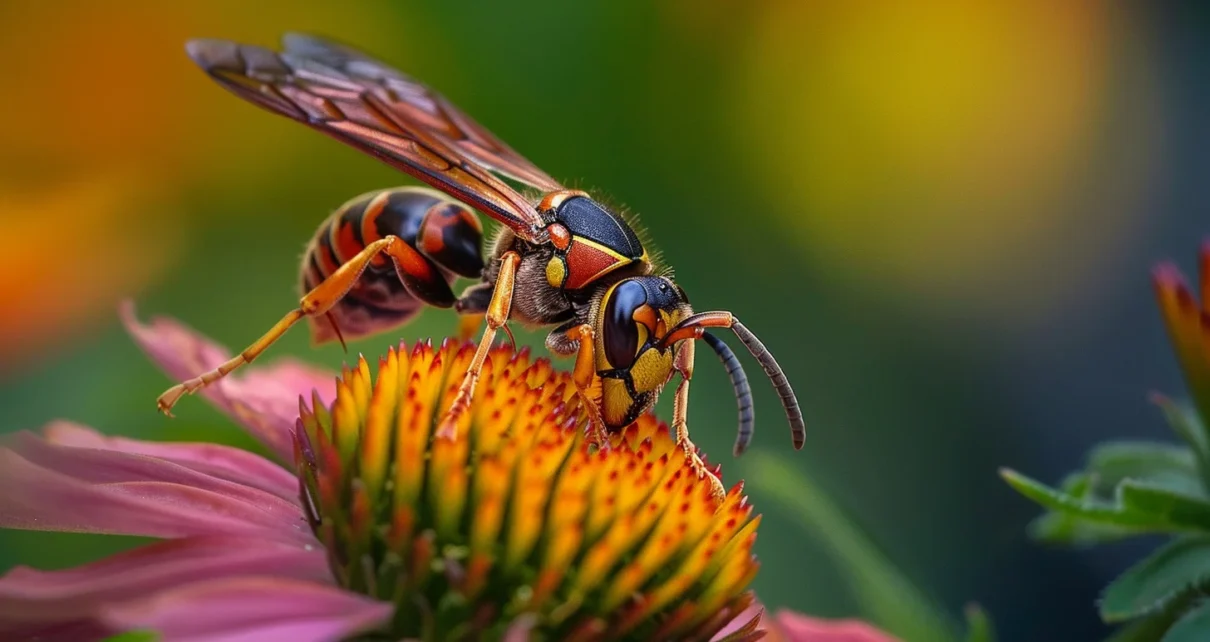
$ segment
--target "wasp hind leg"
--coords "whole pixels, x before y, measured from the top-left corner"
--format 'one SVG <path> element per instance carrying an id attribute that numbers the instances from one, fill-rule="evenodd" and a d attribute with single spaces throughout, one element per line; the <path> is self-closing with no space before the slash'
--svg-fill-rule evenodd
<path id="1" fill-rule="evenodd" d="M 440 272 L 430 261 L 397 237 L 388 236 L 368 245 L 354 257 L 342 265 L 305 295 L 296 309 L 288 313 L 264 335 L 238 355 L 212 370 L 170 388 L 156 400 L 159 411 L 171 416 L 171 409 L 185 394 L 191 394 L 221 379 L 240 367 L 254 360 L 301 319 L 323 317 L 349 292 L 374 257 L 382 253 L 389 257 L 395 266 L 397 274 L 409 292 L 429 305 L 448 307 L 454 304 L 455 297 Z"/>
<path id="2" fill-rule="evenodd" d="M 498 330 L 505 325 L 510 314 L 517 268 L 520 262 L 520 255 L 510 250 L 501 257 L 500 269 L 485 311 L 486 326 L 470 365 L 448 410 L 440 422 L 436 437 L 455 440 L 457 436 L 457 421 L 468 408 L 484 363 Z M 478 297 L 483 295 L 483 288 L 476 288 L 463 299 L 473 304 L 475 299 L 468 297 Z M 459 312 L 472 313 L 466 304 L 462 303 L 454 305 Z"/>

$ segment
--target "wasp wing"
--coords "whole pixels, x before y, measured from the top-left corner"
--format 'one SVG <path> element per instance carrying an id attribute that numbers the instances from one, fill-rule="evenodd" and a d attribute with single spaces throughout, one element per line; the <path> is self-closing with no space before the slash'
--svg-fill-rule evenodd
<path id="1" fill-rule="evenodd" d="M 491 171 L 494 171 L 550 192 L 559 185 L 457 110 L 442 97 L 399 72 L 343 46 L 329 44 L 315 38 L 291 35 L 286 37 L 286 50 L 280 53 L 265 48 L 219 40 L 191 40 L 187 45 L 188 55 L 214 79 L 235 94 L 266 109 L 296 120 L 369 154 L 469 204 L 506 225 L 527 241 L 539 240 L 544 223 L 530 202 Z"/>
<path id="2" fill-rule="evenodd" d="M 429 130 L 469 158 L 497 173 L 545 192 L 561 190 L 563 186 L 465 114 L 441 95 L 390 66 L 347 46 L 303 34 L 288 34 L 283 37 L 286 55 L 309 59 L 339 71 L 358 81 L 379 84 L 395 92 L 401 99 L 399 105 L 402 116 L 419 126 Z"/>

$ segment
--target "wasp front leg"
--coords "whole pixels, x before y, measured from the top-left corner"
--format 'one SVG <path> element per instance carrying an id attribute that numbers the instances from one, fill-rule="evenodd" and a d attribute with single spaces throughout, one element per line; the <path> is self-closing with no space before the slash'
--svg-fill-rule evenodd
<path id="1" fill-rule="evenodd" d="M 726 491 L 721 481 L 709 471 L 697 453 L 697 447 L 690 441 L 687 423 L 689 385 L 693 375 L 694 359 L 694 342 L 686 341 L 677 348 L 673 368 L 675 372 L 681 374 L 681 380 L 676 388 L 674 399 L 672 428 L 676 442 L 681 446 L 694 471 L 712 482 L 714 495 L 720 499 L 726 497 Z"/>
<path id="2" fill-rule="evenodd" d="M 456 439 L 456 422 L 469 407 L 471 398 L 497 331 L 505 325 L 510 314 L 517 268 L 520 262 L 520 256 L 516 252 L 510 251 L 505 253 L 501 259 L 500 269 L 485 314 L 486 326 L 471 363 L 447 412 L 441 421 L 436 434 L 438 438 Z"/>
<path id="3" fill-rule="evenodd" d="M 565 325 L 555 329 L 547 338 L 546 344 L 551 351 L 561 355 L 575 354 L 576 358 L 573 370 L 573 382 L 576 387 L 578 395 L 588 415 L 585 435 L 589 443 L 600 449 L 608 449 L 609 443 L 604 420 L 596 401 L 589 394 L 595 375 L 595 332 L 591 324 L 576 324 L 569 328 Z"/>
<path id="4" fill-rule="evenodd" d="M 158 398 L 157 405 L 161 412 L 171 416 L 171 409 L 185 394 L 191 394 L 221 379 L 240 367 L 254 360 L 302 318 L 324 316 L 349 293 L 373 258 L 383 253 L 392 261 L 399 277 L 407 290 L 430 305 L 449 307 L 454 302 L 454 296 L 438 270 L 432 263 L 398 237 L 388 236 L 370 244 L 317 285 L 302 298 L 298 308 L 288 313 L 264 335 L 238 355 L 214 369 L 172 387 Z"/>

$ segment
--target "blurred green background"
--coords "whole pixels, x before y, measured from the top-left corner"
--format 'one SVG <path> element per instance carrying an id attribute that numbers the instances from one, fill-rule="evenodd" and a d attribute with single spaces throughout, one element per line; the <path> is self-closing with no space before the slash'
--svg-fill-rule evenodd
<path id="1" fill-rule="evenodd" d="M 240 102 L 205 77 L 182 51 L 189 37 L 218 37 L 274 46 L 282 31 L 311 31 L 353 43 L 429 83 L 552 175 L 637 211 L 698 309 L 731 309 L 773 349 L 799 393 L 808 421 L 808 447 L 793 453 L 775 394 L 754 378 L 758 423 L 754 451 L 779 456 L 814 479 L 900 568 L 956 618 L 969 599 L 987 606 L 1006 640 L 1083 640 L 1101 634 L 1093 604 L 1097 590 L 1147 543 L 1088 553 L 1043 550 L 1025 540 L 1024 525 L 1036 510 L 998 481 L 995 468 L 1006 464 L 1053 481 L 1095 441 L 1118 436 L 1169 438 L 1145 395 L 1151 388 L 1180 393 L 1179 380 L 1147 282 L 1152 262 L 1171 255 L 1188 268 L 1201 236 L 1210 234 L 1206 169 L 1210 164 L 1210 13 L 1205 4 L 1022 1 L 853 3 L 724 1 L 459 3 L 290 1 L 177 3 L 8 0 L 0 4 L 0 59 L 5 60 L 0 116 L 0 432 L 33 428 L 60 416 L 143 439 L 212 439 L 252 447 L 251 441 L 199 400 L 185 400 L 173 421 L 156 414 L 152 400 L 171 382 L 148 363 L 116 325 L 116 301 L 133 295 L 143 316 L 169 313 L 235 349 L 246 345 L 296 303 L 297 261 L 314 227 L 348 197 L 411 179 L 318 133 Z M 830 547 L 808 537 L 792 512 L 756 487 L 752 499 L 764 516 L 757 550 L 765 565 L 754 586 L 767 603 L 826 616 L 870 616 Z M 731 460 L 735 410 L 723 370 L 705 353 L 689 411 L 693 436 L 733 480 L 758 474 L 759 456 Z M 80 562 L 129 543 L 103 538 L 0 532 L 0 571 L 18 563 L 48 567 Z M 453 334 L 454 314 L 430 310 L 398 334 L 350 344 L 351 353 L 379 354 L 389 342 Z M 336 345 L 312 351 L 301 328 L 276 345 L 265 359 L 291 354 L 334 367 L 347 358 Z M 540 346 L 541 334 L 518 333 L 521 340 Z"/>

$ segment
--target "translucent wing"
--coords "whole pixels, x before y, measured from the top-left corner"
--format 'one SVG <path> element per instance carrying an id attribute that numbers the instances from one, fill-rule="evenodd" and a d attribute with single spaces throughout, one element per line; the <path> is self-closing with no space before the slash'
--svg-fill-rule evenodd
<path id="1" fill-rule="evenodd" d="M 187 52 L 212 78 L 237 95 L 264 108 L 297 120 L 406 172 L 497 219 L 529 241 L 539 240 L 545 223 L 527 200 L 492 171 L 547 192 L 561 189 L 560 185 L 458 110 L 443 97 L 397 71 L 354 50 L 307 36 L 287 35 L 283 52 L 221 40 L 195 40 L 188 43 Z"/>

